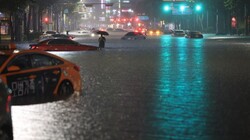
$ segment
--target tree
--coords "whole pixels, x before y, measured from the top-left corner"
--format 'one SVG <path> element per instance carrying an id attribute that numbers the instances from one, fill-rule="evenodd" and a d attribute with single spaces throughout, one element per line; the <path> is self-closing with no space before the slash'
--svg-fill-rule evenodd
<path id="1" fill-rule="evenodd" d="M 236 16 L 237 18 L 238 23 L 244 23 L 240 25 L 246 24 L 244 26 L 246 27 L 240 26 L 242 27 L 238 26 L 238 28 L 241 30 L 242 30 L 243 27 L 245 31 L 245 34 L 248 35 L 249 30 L 248 19 L 249 11 L 247 6 L 250 5 L 250 1 L 248 0 L 225 0 L 224 3 L 224 4 L 226 8 L 231 14 L 231 16 Z M 239 31 L 241 32 L 243 31 Z"/>
<path id="2" fill-rule="evenodd" d="M 1 11 L 2 12 L 3 12 L 7 15 L 9 16 L 9 28 L 11 35 L 11 41 L 14 41 L 16 37 L 17 38 L 18 38 L 15 33 L 17 33 L 19 29 L 17 28 L 16 27 L 14 31 L 14 26 L 12 26 L 17 24 L 15 24 L 16 22 L 14 21 L 19 21 L 20 19 L 21 14 L 23 13 L 25 8 L 28 4 L 28 3 L 32 1 L 32 0 L 2 0 L 1 3 L 0 7 Z"/>

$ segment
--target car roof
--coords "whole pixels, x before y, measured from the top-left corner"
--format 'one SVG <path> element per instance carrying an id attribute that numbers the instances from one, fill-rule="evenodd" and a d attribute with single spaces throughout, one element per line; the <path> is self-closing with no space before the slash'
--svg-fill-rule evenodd
<path id="1" fill-rule="evenodd" d="M 141 35 L 143 34 L 139 32 L 135 32 L 131 31 L 133 32 L 129 32 L 124 35 Z"/>
<path id="2" fill-rule="evenodd" d="M 174 32 L 184 32 L 184 30 L 174 30 Z"/>
<path id="3" fill-rule="evenodd" d="M 51 56 L 56 57 L 62 59 L 64 59 L 60 57 L 51 53 L 45 51 L 35 50 L 20 50 L 16 49 L 14 50 L 0 50 L 0 55 L 4 55 L 9 56 L 18 54 L 33 53 L 37 53 Z"/>
<path id="4" fill-rule="evenodd" d="M 74 41 L 68 38 L 62 38 L 58 37 L 60 38 L 51 38 L 45 39 L 37 43 L 40 44 L 46 42 L 48 42 L 52 40 L 67 40 Z"/>

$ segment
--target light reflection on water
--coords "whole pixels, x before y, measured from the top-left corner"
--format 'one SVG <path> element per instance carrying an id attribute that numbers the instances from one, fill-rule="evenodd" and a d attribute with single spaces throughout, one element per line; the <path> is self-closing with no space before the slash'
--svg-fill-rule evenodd
<path id="1" fill-rule="evenodd" d="M 195 138 L 204 139 L 208 139 L 208 136 L 204 135 L 206 128 L 206 116 L 208 112 L 206 110 L 207 105 L 205 97 L 204 77 L 203 62 L 203 40 L 189 40 L 185 38 L 176 38 L 174 39 L 169 36 L 163 36 L 161 39 L 162 52 L 160 56 L 160 63 L 158 81 L 156 88 L 158 90 L 154 98 L 153 108 L 154 112 L 149 116 L 149 120 L 154 120 L 151 123 L 148 139 L 164 139 L 168 138 L 173 139 L 197 139 Z"/>

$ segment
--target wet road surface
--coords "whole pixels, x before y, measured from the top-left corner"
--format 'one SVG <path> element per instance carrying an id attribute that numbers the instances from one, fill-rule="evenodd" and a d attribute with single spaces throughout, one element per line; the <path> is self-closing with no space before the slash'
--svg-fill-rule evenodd
<path id="1" fill-rule="evenodd" d="M 78 64 L 81 68 L 81 72 L 83 83 L 83 93 L 79 96 L 75 96 L 65 100 L 27 105 L 16 105 L 12 107 L 12 112 L 14 131 L 14 136 L 16 140 L 196 140 L 229 140 L 248 139 L 250 136 L 250 99 L 250 45 L 248 39 L 198 39 L 172 38 L 169 36 L 163 36 L 159 38 L 151 38 L 141 41 L 123 41 L 116 39 L 111 39 L 107 38 L 106 48 L 102 51 L 80 52 L 57 52 L 57 54 Z M 91 40 L 87 42 L 95 45 L 95 40 Z"/>

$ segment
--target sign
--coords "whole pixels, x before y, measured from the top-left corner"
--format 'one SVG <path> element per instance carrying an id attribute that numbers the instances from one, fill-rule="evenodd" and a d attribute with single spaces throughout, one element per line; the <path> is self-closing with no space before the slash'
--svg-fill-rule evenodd
<path id="1" fill-rule="evenodd" d="M 173 5 L 172 15 L 191 15 L 192 13 L 192 8 L 191 10 L 190 6 L 186 5 L 176 4 Z"/>
<path id="2" fill-rule="evenodd" d="M 138 19 L 142 21 L 149 20 L 149 17 L 147 16 L 138 16 Z"/>

